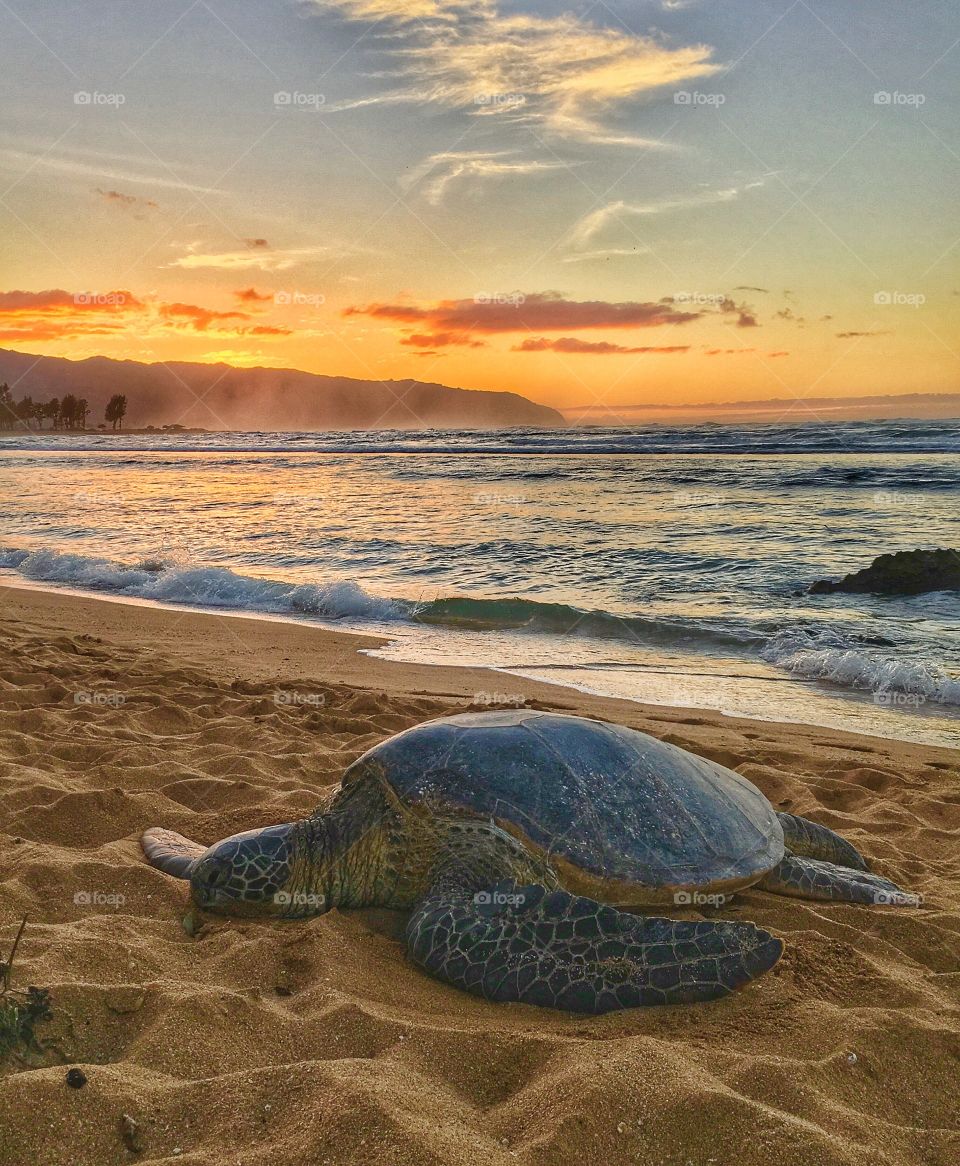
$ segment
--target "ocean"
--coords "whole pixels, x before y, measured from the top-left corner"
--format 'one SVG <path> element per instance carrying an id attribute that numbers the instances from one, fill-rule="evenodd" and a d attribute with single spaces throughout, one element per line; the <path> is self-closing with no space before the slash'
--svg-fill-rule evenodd
<path id="1" fill-rule="evenodd" d="M 496 668 L 479 701 L 511 701 L 514 673 L 626 698 L 773 720 L 805 722 L 933 743 L 960 745 L 960 592 L 894 597 L 804 594 L 809 582 L 863 568 L 881 553 L 920 547 L 960 547 L 960 420 L 607 427 L 555 430 L 129 435 L 0 435 L 0 580 L 229 613 L 259 614 L 384 635 L 380 657 Z"/>

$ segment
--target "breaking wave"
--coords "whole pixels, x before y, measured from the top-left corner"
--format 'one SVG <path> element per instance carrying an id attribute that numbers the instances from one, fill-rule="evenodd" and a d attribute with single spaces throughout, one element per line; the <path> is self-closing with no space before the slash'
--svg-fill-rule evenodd
<path id="1" fill-rule="evenodd" d="M 920 660 L 892 657 L 851 644 L 833 632 L 810 632 L 803 629 L 778 632 L 760 652 L 761 657 L 793 674 L 808 679 L 826 681 L 856 690 L 872 692 L 880 698 L 894 694 L 915 698 L 913 702 L 890 699 L 888 703 L 960 705 L 960 679 Z"/>
<path id="2" fill-rule="evenodd" d="M 352 580 L 336 579 L 313 583 L 295 583 L 241 574 L 224 567 L 193 565 L 168 558 L 143 559 L 127 565 L 102 557 L 45 549 L 33 550 L 0 548 L 0 567 L 33 581 L 141 599 L 203 608 L 383 624 L 406 622 L 458 630 L 515 632 L 614 640 L 640 647 L 682 648 L 696 652 L 757 657 L 795 676 L 877 694 L 899 694 L 913 700 L 891 697 L 889 703 L 960 705 L 960 679 L 918 659 L 884 654 L 881 649 L 895 646 L 883 637 L 807 628 L 780 629 L 746 621 L 670 619 L 589 609 L 517 597 L 506 598 L 442 597 L 423 602 L 374 595 Z"/>

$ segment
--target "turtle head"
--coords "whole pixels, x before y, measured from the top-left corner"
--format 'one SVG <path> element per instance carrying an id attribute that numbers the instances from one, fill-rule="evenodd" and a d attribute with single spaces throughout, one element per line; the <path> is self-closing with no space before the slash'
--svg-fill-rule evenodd
<path id="1" fill-rule="evenodd" d="M 199 910 L 230 915 L 292 917 L 319 914 L 328 910 L 326 897 L 300 885 L 305 864 L 298 859 L 302 846 L 302 823 L 293 822 L 236 834 L 205 848 L 169 831 L 148 830 L 141 841 L 149 862 L 168 873 L 189 881 L 193 906 Z"/>
<path id="2" fill-rule="evenodd" d="M 318 914 L 328 909 L 324 897 L 296 887 L 297 823 L 288 823 L 233 835 L 213 845 L 200 856 L 190 870 L 191 898 L 196 908 L 221 914 L 270 915 L 286 917 Z"/>

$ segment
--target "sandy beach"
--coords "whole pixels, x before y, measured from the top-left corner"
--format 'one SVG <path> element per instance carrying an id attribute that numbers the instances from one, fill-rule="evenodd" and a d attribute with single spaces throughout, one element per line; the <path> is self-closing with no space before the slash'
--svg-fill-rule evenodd
<path id="1" fill-rule="evenodd" d="M 6 1166 L 105 1166 L 134 1161 L 254 1166 L 335 1163 L 615 1163 L 943 1166 L 960 1156 L 957 1101 L 960 770 L 955 752 L 823 730 L 605 700 L 479 670 L 401 665 L 357 654 L 363 640 L 304 626 L 127 605 L 48 592 L 6 589 L 0 625 L 0 886 L 0 940 L 6 954 L 23 914 L 30 917 L 14 967 L 14 986 L 49 988 L 55 1015 L 38 1030 L 47 1050 L 4 1072 L 0 1094 L 0 1161 Z M 139 831 L 160 823 L 203 841 L 307 814 L 350 761 L 385 736 L 430 717 L 474 706 L 496 694 L 627 723 L 735 768 L 755 782 L 778 807 L 808 815 L 844 833 L 886 874 L 926 897 L 917 911 L 808 903 L 748 891 L 723 911 L 729 917 L 754 920 L 786 938 L 787 953 L 775 971 L 729 999 L 699 1007 L 638 1010 L 590 1019 L 517 1005 L 492 1006 L 425 977 L 407 962 L 397 939 L 403 917 L 384 911 L 338 912 L 299 923 L 213 922 L 191 940 L 179 926 L 185 887 L 143 863 Z M 75 1090 L 64 1081 L 70 1065 L 81 1068 L 88 1082 Z M 136 1153 L 124 1143 L 124 1115 L 134 1121 Z"/>

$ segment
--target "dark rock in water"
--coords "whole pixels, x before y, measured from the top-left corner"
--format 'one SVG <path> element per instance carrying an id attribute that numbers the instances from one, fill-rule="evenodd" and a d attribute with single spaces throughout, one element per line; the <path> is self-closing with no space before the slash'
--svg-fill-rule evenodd
<path id="1" fill-rule="evenodd" d="M 924 550 L 919 549 L 878 556 L 871 565 L 836 582 L 827 580 L 816 581 L 809 588 L 810 594 L 855 593 L 868 593 L 888 595 L 912 595 L 941 590 L 960 590 L 960 551 L 949 549 Z"/>

